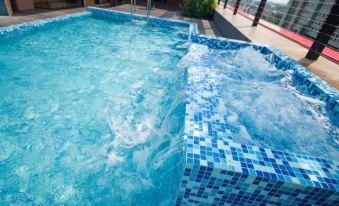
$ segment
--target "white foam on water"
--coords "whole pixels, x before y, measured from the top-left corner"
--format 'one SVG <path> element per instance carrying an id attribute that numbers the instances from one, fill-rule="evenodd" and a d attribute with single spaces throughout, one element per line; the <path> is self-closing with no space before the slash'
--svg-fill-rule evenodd
<path id="1" fill-rule="evenodd" d="M 68 200 L 75 196 L 76 192 L 77 191 L 73 188 L 75 187 L 70 186 L 67 186 L 63 187 L 60 191 L 60 193 L 56 194 L 55 198 L 55 202 L 58 204 L 64 204 Z"/>
<path id="2" fill-rule="evenodd" d="M 209 49 L 207 46 L 192 44 L 189 52 L 179 64 L 184 68 L 189 68 L 189 72 L 205 73 L 206 75 L 200 75 L 201 78 L 211 78 L 207 81 L 213 81 L 212 83 L 219 86 L 224 106 L 218 106 L 218 112 L 222 114 L 226 115 L 226 121 L 230 124 L 233 129 L 226 131 L 226 135 L 233 137 L 234 141 L 246 144 L 252 144 L 264 147 L 321 157 L 335 160 L 338 154 L 338 140 L 339 132 L 338 127 L 332 124 L 327 114 L 324 102 L 298 90 L 292 81 L 294 73 L 290 70 L 279 70 L 266 61 L 266 57 L 259 52 L 250 47 L 237 50 L 227 50 Z M 206 79 L 200 79 L 196 78 L 192 81 L 206 81 Z M 192 104 L 190 107 L 197 107 L 198 110 L 200 106 Z M 201 94 L 208 97 L 209 95 Z"/>
<path id="3" fill-rule="evenodd" d="M 264 72 L 264 76 L 268 72 L 273 72 L 277 71 L 277 69 L 266 61 L 262 54 L 256 51 L 250 47 L 242 49 L 241 49 L 236 52 L 232 62 L 234 62 L 242 68 L 252 69 L 256 71 L 257 72 Z"/>
<path id="4" fill-rule="evenodd" d="M 114 166 L 117 164 L 122 163 L 125 161 L 125 158 L 121 156 L 119 156 L 116 152 L 112 152 L 108 155 L 107 164 L 109 167 Z"/>

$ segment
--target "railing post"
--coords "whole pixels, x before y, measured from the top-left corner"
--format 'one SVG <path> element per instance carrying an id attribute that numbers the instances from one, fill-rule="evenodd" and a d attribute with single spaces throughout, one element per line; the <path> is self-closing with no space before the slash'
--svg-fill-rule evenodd
<path id="1" fill-rule="evenodd" d="M 236 15 L 239 7 L 240 3 L 241 0 L 237 0 L 236 3 L 233 14 Z"/>
<path id="2" fill-rule="evenodd" d="M 317 36 L 314 41 L 306 56 L 307 59 L 313 60 L 317 60 L 321 54 L 323 50 L 328 43 L 335 31 L 337 26 L 339 25 L 339 0 L 336 0 L 334 4 L 331 9 L 331 10 L 321 28 L 318 32 Z"/>
<path id="3" fill-rule="evenodd" d="M 252 24 L 252 26 L 257 26 L 261 17 L 266 4 L 267 0 L 261 0 L 256 13 L 255 16 L 255 18 Z"/>
<path id="4" fill-rule="evenodd" d="M 225 9 L 227 5 L 228 0 L 224 0 L 224 7 L 223 8 Z"/>

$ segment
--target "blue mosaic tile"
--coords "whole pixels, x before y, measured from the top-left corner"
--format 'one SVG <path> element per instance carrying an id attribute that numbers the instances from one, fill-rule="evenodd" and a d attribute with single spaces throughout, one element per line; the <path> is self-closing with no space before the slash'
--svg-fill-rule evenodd
<path id="1" fill-rule="evenodd" d="M 16 35 L 18 35 L 25 32 L 32 31 L 36 32 L 37 30 L 41 29 L 43 25 L 48 26 L 46 25 L 64 24 L 65 21 L 72 21 L 73 18 L 76 18 L 92 14 L 89 12 L 79 12 L 81 13 L 77 13 L 66 15 L 61 16 L 45 19 L 39 20 L 8 26 L 4 27 L 0 27 L 0 37 L 3 38 L 12 33 L 15 32 Z"/>
<path id="2" fill-rule="evenodd" d="M 115 11 L 105 9 L 101 9 L 96 7 L 87 7 L 87 11 L 91 12 L 95 17 L 110 19 L 114 20 L 115 21 L 123 21 L 127 22 L 132 20 L 130 19 L 133 18 L 133 20 L 145 21 L 146 20 L 149 25 L 155 26 L 170 27 L 168 26 L 189 27 L 190 29 L 190 34 L 194 34 L 197 33 L 197 26 L 196 24 L 192 24 L 184 21 L 167 19 L 150 16 L 148 17 L 144 15 L 134 14 L 132 18 L 129 12 Z"/>
<path id="3" fill-rule="evenodd" d="M 339 205 L 339 166 L 332 161 L 309 156 L 280 151 L 237 143 L 232 137 L 226 135 L 225 130 L 233 128 L 224 121 L 223 113 L 224 109 L 220 91 L 217 82 L 218 75 L 214 69 L 195 66 L 193 62 L 188 71 L 187 89 L 188 101 L 186 108 L 185 126 L 186 162 L 182 176 L 182 180 L 177 197 L 176 205 L 300 205 Z M 293 60 L 277 50 L 264 45 L 193 34 L 191 38 L 191 42 L 207 45 L 211 48 L 222 49 L 238 49 L 246 47 L 251 47 L 267 55 L 268 61 L 279 69 L 291 69 L 297 72 L 298 81 L 305 85 L 305 90 L 310 94 L 325 101 L 333 115 L 337 118 L 337 110 L 338 92 L 319 78 Z"/>
<path id="4" fill-rule="evenodd" d="M 263 148 L 256 146 L 246 145 L 235 142 L 231 136 L 226 135 L 225 130 L 232 130 L 232 125 L 227 124 L 224 120 L 221 107 L 222 101 L 218 86 L 214 81 L 217 75 L 207 68 L 190 67 L 188 71 L 187 88 L 187 102 L 185 120 L 185 136 L 184 163 L 179 170 L 180 184 L 177 189 L 175 205 L 209 205 L 213 206 L 222 205 L 339 205 L 339 166 L 332 161 L 314 157 Z M 268 56 L 268 61 L 279 69 L 291 69 L 295 71 L 296 80 L 303 84 L 306 92 L 320 99 L 324 100 L 334 119 L 338 120 L 339 110 L 339 102 L 338 91 L 333 88 L 302 66 L 279 51 L 266 45 L 249 43 L 240 41 L 198 35 L 196 24 L 179 21 L 169 20 L 153 17 L 148 18 L 150 24 L 162 26 L 182 26 L 190 28 L 190 41 L 197 43 L 207 45 L 212 48 L 225 49 L 238 49 L 246 47 L 251 47 Z M 117 21 L 128 20 L 129 13 L 111 11 L 89 7 L 87 12 L 79 13 L 2 28 L 0 28 L 1 38 L 11 31 L 25 31 L 32 28 L 37 29 L 42 25 L 49 23 L 56 23 L 84 15 L 91 15 L 101 18 L 110 18 Z M 146 16 L 136 15 L 135 19 L 146 20 Z"/>
<path id="5" fill-rule="evenodd" d="M 250 47 L 261 52 L 263 54 L 269 57 L 268 62 L 269 62 L 278 69 L 288 70 L 292 70 L 296 73 L 294 76 L 298 82 L 305 87 L 305 91 L 311 95 L 316 97 L 329 103 L 330 110 L 335 114 L 333 115 L 338 115 L 338 106 L 339 96 L 338 91 L 319 77 L 314 74 L 294 60 L 290 58 L 278 50 L 274 48 L 267 45 L 256 43 L 251 43 L 238 40 L 228 39 L 223 38 L 219 37 L 211 37 L 204 35 L 200 35 L 196 33 L 191 33 L 191 42 L 200 44 L 207 45 L 211 48 L 218 49 L 232 50 Z M 337 118 L 337 124 L 339 118 Z"/>
<path id="6" fill-rule="evenodd" d="M 254 146 L 242 145 L 234 142 L 231 137 L 225 136 L 224 131 L 229 126 L 223 121 L 223 117 L 218 114 L 221 98 L 217 86 L 212 83 L 215 76 L 209 71 L 204 71 L 200 68 L 188 70 L 188 80 L 187 84 L 188 100 L 186 111 L 185 127 L 186 131 L 186 162 L 176 204 L 181 205 L 218 205 L 226 203 L 235 205 L 244 204 L 256 204 L 260 203 L 277 205 L 284 204 L 319 204 L 315 200 L 325 194 L 332 194 L 325 200 L 321 199 L 321 204 L 336 203 L 338 192 L 328 193 L 323 191 L 338 191 L 338 171 L 334 163 L 328 160 L 317 159 L 311 157 L 266 149 Z M 226 40 L 222 38 L 215 38 L 199 35 L 195 24 L 191 24 L 190 29 L 192 42 L 209 45 L 209 47 L 221 49 L 238 49 L 251 46 L 265 54 L 271 54 L 270 62 L 279 69 L 293 69 L 299 72 L 300 81 L 305 81 L 309 92 L 318 88 L 318 95 L 323 95 L 330 103 L 337 92 L 306 69 L 278 51 L 261 44 L 255 44 L 232 40 Z M 104 10 L 90 8 L 89 10 L 105 18 L 129 20 L 129 13 L 119 12 L 108 12 Z M 149 22 L 158 26 L 188 26 L 182 22 L 170 21 L 152 17 Z M 308 198 L 308 202 L 299 197 L 299 193 L 306 194 L 308 188 L 320 190 L 312 198 Z M 241 176 L 242 178 L 233 179 L 226 184 L 217 171 L 214 175 L 213 171 L 221 170 L 227 179 L 227 175 L 236 176 Z M 260 192 L 264 185 L 278 185 L 283 189 L 261 193 Z M 223 182 L 227 190 L 220 190 L 211 184 L 211 180 Z M 252 193 L 242 199 L 238 196 L 247 190 L 254 191 L 256 198 L 251 197 Z M 136 15 L 136 20 L 144 20 L 146 16 Z M 214 198 L 217 192 L 222 193 L 224 197 Z M 236 192 L 227 198 L 226 194 L 231 191 Z M 243 187 L 240 180 L 247 182 Z M 206 173 L 200 171 L 206 169 Z M 290 191 L 283 193 L 280 191 Z M 282 198 L 273 198 L 277 196 Z"/>

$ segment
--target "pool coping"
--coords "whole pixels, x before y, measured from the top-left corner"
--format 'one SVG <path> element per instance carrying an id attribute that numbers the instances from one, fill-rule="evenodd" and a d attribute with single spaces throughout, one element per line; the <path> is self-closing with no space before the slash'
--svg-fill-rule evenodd
<path id="1" fill-rule="evenodd" d="M 320 190 L 332 191 L 336 195 L 338 195 L 339 189 L 339 165 L 336 165 L 333 161 L 310 156 L 280 151 L 248 145 L 241 144 L 225 139 L 217 134 L 207 135 L 193 126 L 197 123 L 202 125 L 205 120 L 200 117 L 196 118 L 195 114 L 203 112 L 201 111 L 196 111 L 188 106 L 186 109 L 185 122 L 185 161 L 184 165 L 185 169 L 181 173 L 183 179 L 186 175 L 186 169 L 208 168 L 217 169 L 224 174 L 230 173 L 272 180 L 276 182 L 281 182 L 293 185 L 299 188 L 316 188 Z M 160 25 L 189 26 L 189 41 L 194 43 L 203 44 L 216 49 L 222 49 L 252 47 L 264 54 L 271 54 L 272 58 L 268 60 L 279 69 L 290 69 L 296 72 L 298 78 L 305 86 L 307 91 L 314 96 L 326 102 L 330 110 L 335 116 L 339 116 L 339 98 L 338 91 L 307 69 L 297 62 L 276 49 L 267 45 L 240 41 L 217 37 L 211 37 L 199 34 L 196 23 L 177 20 L 167 19 L 150 16 L 147 20 L 153 24 Z M 37 27 L 48 23 L 61 21 L 75 17 L 78 17 L 95 13 L 107 17 L 119 18 L 122 16 L 130 18 L 130 14 L 126 12 L 108 10 L 94 7 L 88 7 L 87 11 L 14 25 L 4 27 L 0 28 L 0 36 L 7 33 L 31 27 Z M 197 94 L 192 92 L 197 85 L 191 77 L 189 72 L 187 85 L 188 105 L 192 99 L 196 100 Z M 201 156 L 200 143 L 205 142 L 205 148 L 210 147 L 213 152 L 211 161 L 201 162 Z M 146 20 L 146 16 L 137 14 L 133 17 L 137 20 Z M 258 170 L 252 170 L 253 165 L 258 165 Z M 277 167 L 271 166 L 274 160 Z M 218 94 L 215 94 L 215 99 L 219 99 Z M 244 158 L 244 156 L 249 156 L 252 158 Z M 317 168 L 311 169 L 315 164 Z M 207 83 L 207 86 L 214 86 Z M 198 94 L 199 98 L 203 96 Z M 293 167 L 290 166 L 292 161 Z M 281 173 L 277 172 L 281 169 Z M 296 179 L 296 172 L 298 175 Z"/>
<path id="2" fill-rule="evenodd" d="M 84 12 L 72 13 L 74 14 L 68 14 L 60 16 L 52 17 L 44 19 L 35 20 L 33 21 L 16 24 L 11 25 L 2 27 L 0 27 L 0 35 L 3 35 L 7 33 L 12 32 L 18 31 L 24 29 L 29 29 L 37 27 L 40 27 L 46 24 L 59 22 L 60 21 L 68 20 L 69 19 L 83 16 L 90 15 L 90 12 L 86 11 L 82 11 Z"/>

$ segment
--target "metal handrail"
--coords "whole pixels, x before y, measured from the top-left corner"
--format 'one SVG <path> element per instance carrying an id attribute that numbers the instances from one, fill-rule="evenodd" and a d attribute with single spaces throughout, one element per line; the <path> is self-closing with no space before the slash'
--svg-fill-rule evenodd
<path id="1" fill-rule="evenodd" d="M 136 12 L 136 0 L 131 0 L 131 17 L 133 17 L 133 16 Z"/>
<path id="2" fill-rule="evenodd" d="M 151 12 L 152 6 L 152 0 L 147 0 L 147 7 L 146 5 L 147 13 L 147 17 L 149 17 Z"/>
<path id="3" fill-rule="evenodd" d="M 136 0 L 131 0 L 131 9 L 130 7 L 131 18 L 133 18 L 134 14 L 135 16 L 136 10 Z M 152 5 L 152 0 L 147 0 L 146 11 L 147 9 L 147 17 L 149 17 L 151 13 Z"/>

